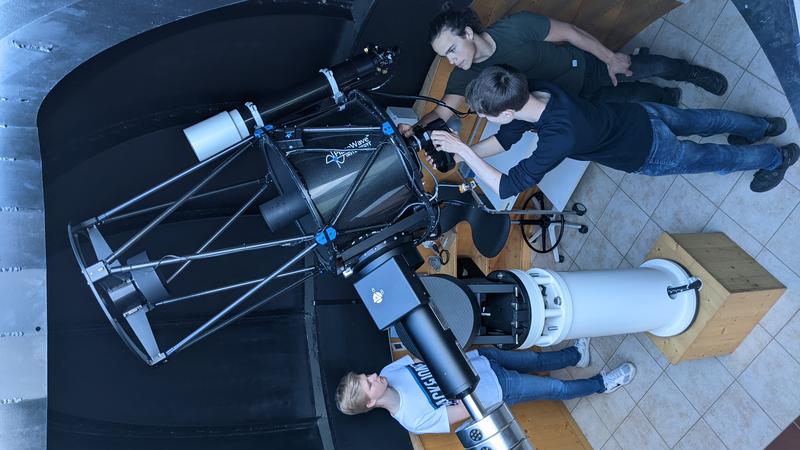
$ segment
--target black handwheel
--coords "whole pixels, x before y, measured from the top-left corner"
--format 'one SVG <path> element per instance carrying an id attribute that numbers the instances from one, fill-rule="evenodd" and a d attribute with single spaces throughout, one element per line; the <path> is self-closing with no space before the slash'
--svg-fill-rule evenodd
<path id="1" fill-rule="evenodd" d="M 588 226 L 584 225 L 581 225 L 578 231 L 580 232 L 578 233 L 584 234 L 588 233 Z"/>
<path id="2" fill-rule="evenodd" d="M 540 216 L 537 224 L 541 230 L 540 248 L 534 247 L 530 240 L 531 234 L 527 233 L 525 224 L 520 223 L 520 231 L 527 246 L 536 253 L 547 253 L 556 248 L 562 239 L 565 227 L 565 219 L 563 214 L 546 214 Z M 546 199 L 541 192 L 535 192 L 528 197 L 523 205 L 523 209 L 546 210 L 552 209 L 552 204 L 546 204 Z M 547 228 L 550 223 L 561 225 L 556 240 L 548 245 L 547 238 Z"/>

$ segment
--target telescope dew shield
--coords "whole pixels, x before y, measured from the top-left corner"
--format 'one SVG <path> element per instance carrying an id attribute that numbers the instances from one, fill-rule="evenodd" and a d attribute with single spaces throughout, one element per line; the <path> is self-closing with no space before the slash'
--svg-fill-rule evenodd
<path id="1" fill-rule="evenodd" d="M 199 161 L 202 161 L 248 137 L 251 133 L 238 110 L 221 112 L 203 121 L 184 129 L 184 133 Z"/>

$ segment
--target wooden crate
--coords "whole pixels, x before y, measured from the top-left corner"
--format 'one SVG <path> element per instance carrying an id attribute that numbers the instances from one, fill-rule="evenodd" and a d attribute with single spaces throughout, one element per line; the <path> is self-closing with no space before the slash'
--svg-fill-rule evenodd
<path id="1" fill-rule="evenodd" d="M 690 273 L 704 281 L 699 298 L 699 306 L 695 322 L 682 334 L 667 338 L 650 335 L 653 341 L 674 365 L 681 361 L 728 354 L 735 350 L 765 314 L 786 290 L 784 286 L 723 233 L 673 234 L 663 233 L 646 258 L 665 258 L 682 264 Z"/>

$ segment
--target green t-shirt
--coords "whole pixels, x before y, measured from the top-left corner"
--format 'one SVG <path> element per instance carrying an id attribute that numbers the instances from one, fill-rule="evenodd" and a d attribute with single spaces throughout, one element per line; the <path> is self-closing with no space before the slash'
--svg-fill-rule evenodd
<path id="1" fill-rule="evenodd" d="M 504 18 L 487 28 L 486 32 L 491 36 L 496 44 L 496 51 L 487 59 L 479 63 L 473 63 L 469 70 L 455 68 L 450 76 L 444 94 L 464 95 L 467 84 L 479 74 L 484 68 L 495 65 L 508 65 L 526 74 L 530 85 L 534 86 L 536 81 L 547 81 L 552 82 L 571 94 L 577 96 L 583 87 L 585 72 L 585 56 L 583 51 L 569 44 L 556 44 L 544 41 L 550 30 L 550 19 L 544 16 L 528 12 L 521 12 Z"/>

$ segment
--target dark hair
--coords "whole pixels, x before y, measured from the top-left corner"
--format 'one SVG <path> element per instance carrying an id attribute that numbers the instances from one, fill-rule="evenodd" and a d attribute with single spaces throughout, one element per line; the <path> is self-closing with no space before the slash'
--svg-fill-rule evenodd
<path id="1" fill-rule="evenodd" d="M 445 30 L 452 30 L 455 35 L 462 37 L 465 35 L 465 28 L 469 27 L 477 34 L 481 33 L 483 29 L 481 22 L 477 14 L 471 8 L 465 9 L 453 9 L 444 11 L 435 17 L 431 22 L 429 26 L 429 42 L 432 42 L 439 34 Z"/>
<path id="2" fill-rule="evenodd" d="M 527 79 L 523 74 L 512 69 L 501 66 L 492 66 L 481 71 L 479 75 L 468 83 L 465 94 L 467 102 L 475 112 L 492 116 L 497 116 L 502 112 L 508 109 L 515 111 L 521 110 L 529 98 L 529 94 Z"/>

